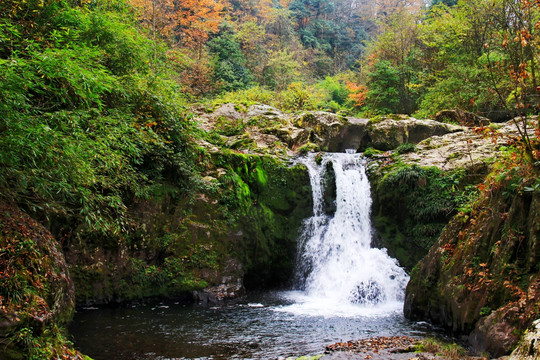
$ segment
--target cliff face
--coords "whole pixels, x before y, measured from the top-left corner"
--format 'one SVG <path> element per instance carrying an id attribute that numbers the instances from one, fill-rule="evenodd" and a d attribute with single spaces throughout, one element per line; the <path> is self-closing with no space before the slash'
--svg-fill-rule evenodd
<path id="1" fill-rule="evenodd" d="M 439 239 L 426 256 L 412 271 L 411 280 L 407 287 L 404 310 L 406 317 L 416 320 L 429 320 L 450 330 L 455 334 L 468 335 L 469 342 L 480 352 L 487 351 L 496 356 L 507 354 L 513 349 L 523 333 L 540 314 L 540 273 L 540 194 L 528 186 L 537 180 L 536 171 L 522 163 L 522 166 L 499 171 L 487 180 L 491 182 L 479 187 L 483 190 L 480 199 L 467 210 L 454 217 L 446 227 Z"/>

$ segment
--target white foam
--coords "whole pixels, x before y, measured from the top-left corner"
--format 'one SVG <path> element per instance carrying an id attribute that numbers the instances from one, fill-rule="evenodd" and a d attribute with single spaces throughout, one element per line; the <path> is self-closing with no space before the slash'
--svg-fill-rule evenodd
<path id="1" fill-rule="evenodd" d="M 387 302 L 383 304 L 371 305 L 365 305 L 353 304 L 347 301 L 342 301 L 338 299 L 310 296 L 304 292 L 296 291 L 284 293 L 284 297 L 294 302 L 293 304 L 276 307 L 271 308 L 275 311 L 290 313 L 294 315 L 316 317 L 322 317 L 326 318 L 335 317 L 347 318 L 356 317 L 380 317 L 402 312 L 403 303 L 399 301 Z"/>

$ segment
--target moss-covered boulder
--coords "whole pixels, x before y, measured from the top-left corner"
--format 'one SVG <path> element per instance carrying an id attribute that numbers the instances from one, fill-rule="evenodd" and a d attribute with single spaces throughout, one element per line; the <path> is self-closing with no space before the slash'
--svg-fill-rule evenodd
<path id="1" fill-rule="evenodd" d="M 293 119 L 293 123 L 297 128 L 302 129 L 294 132 L 292 147 L 296 148 L 308 142 L 314 143 L 326 151 L 335 152 L 341 152 L 347 149 L 357 149 L 365 136 L 367 119 L 348 118 L 331 113 L 320 111 L 308 112 L 298 115 Z"/>
<path id="2" fill-rule="evenodd" d="M 540 314 L 539 272 L 540 268 L 540 195 L 537 190 L 538 173 L 529 163 L 515 164 L 506 164 L 491 177 L 486 185 L 482 185 L 483 192 L 481 198 L 468 210 L 456 215 L 447 226 L 437 243 L 411 273 L 411 280 L 407 287 L 404 310 L 407 317 L 416 320 L 428 320 L 443 326 L 456 334 L 469 335 L 469 341 L 479 351 L 487 351 L 496 356 L 510 353 L 523 333 Z"/>
<path id="3" fill-rule="evenodd" d="M 0 202 L 0 359 L 83 359 L 80 354 L 72 349 L 60 329 L 71 318 L 74 307 L 74 288 L 63 256 L 58 243 L 44 227 L 19 210 L 16 206 Z"/>
<path id="4" fill-rule="evenodd" d="M 435 120 L 441 122 L 452 123 L 459 124 L 465 126 L 486 126 L 490 124 L 490 120 L 488 118 L 474 114 L 470 112 L 460 109 L 450 109 L 446 110 L 439 111 L 435 116 Z"/>

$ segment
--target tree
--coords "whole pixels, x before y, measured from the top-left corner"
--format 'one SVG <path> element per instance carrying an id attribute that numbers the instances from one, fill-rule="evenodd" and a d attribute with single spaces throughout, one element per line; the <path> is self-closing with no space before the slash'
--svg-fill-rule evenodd
<path id="1" fill-rule="evenodd" d="M 418 15 L 403 9 L 386 18 L 385 31 L 371 44 L 369 58 L 374 60 L 368 63 L 368 86 L 369 90 L 366 103 L 374 109 L 379 109 L 384 112 L 397 112 L 410 114 L 416 110 L 419 97 L 419 78 L 422 71 L 422 65 L 418 60 L 422 55 L 419 45 Z M 383 91 L 381 95 L 374 94 L 377 91 Z M 385 86 L 391 87 L 385 90 Z"/>
<path id="2" fill-rule="evenodd" d="M 144 25 L 151 30 L 154 40 L 159 36 L 166 39 L 173 39 L 182 45 L 194 48 L 199 47 L 208 39 L 209 33 L 217 31 L 222 18 L 223 4 L 218 0 L 129 0 L 135 7 L 139 9 L 139 18 Z"/>
<path id="3" fill-rule="evenodd" d="M 447 6 L 453 6 L 457 5 L 458 1 L 459 0 L 433 0 L 431 4 L 431 6 L 435 6 L 441 4 L 443 4 Z"/>
<path id="4" fill-rule="evenodd" d="M 179 42 L 184 45 L 195 48 L 202 45 L 208 40 L 209 34 L 217 31 L 222 19 L 223 4 L 218 0 L 175 0 L 175 33 Z"/>
<path id="5" fill-rule="evenodd" d="M 298 79 L 301 73 L 299 63 L 295 58 L 293 53 L 285 50 L 281 50 L 277 51 L 271 51 L 269 54 L 269 59 L 264 69 L 263 74 L 264 80 L 263 84 L 268 86 L 278 91 L 284 90 L 293 82 Z"/>
<path id="6" fill-rule="evenodd" d="M 366 95 L 366 104 L 368 105 L 369 109 L 376 113 L 397 113 L 402 112 L 400 108 L 400 90 L 402 89 L 402 85 L 400 81 L 399 70 L 395 67 L 387 60 L 378 60 L 374 65 L 373 71 L 369 73 L 368 89 L 369 89 Z"/>
<path id="7" fill-rule="evenodd" d="M 174 27 L 173 16 L 174 18 L 174 0 L 129 0 L 139 11 L 139 16 L 141 23 L 151 30 L 154 40 L 158 35 L 165 38 L 169 37 Z"/>
<path id="8" fill-rule="evenodd" d="M 214 63 L 214 77 L 219 83 L 222 90 L 227 91 L 231 91 L 246 88 L 252 79 L 251 73 L 245 66 L 246 60 L 241 50 L 237 35 L 232 25 L 228 23 L 223 23 L 218 34 L 218 35 L 208 42 L 208 48 L 215 58 Z"/>

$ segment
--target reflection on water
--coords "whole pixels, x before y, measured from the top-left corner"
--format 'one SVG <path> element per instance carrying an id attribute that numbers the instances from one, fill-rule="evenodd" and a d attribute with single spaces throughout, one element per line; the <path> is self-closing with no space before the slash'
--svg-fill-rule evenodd
<path id="1" fill-rule="evenodd" d="M 300 294 L 291 292 L 252 295 L 236 303 L 215 307 L 207 307 L 170 303 L 158 305 L 145 305 L 114 308 L 80 310 L 69 329 L 76 347 L 96 360 L 115 359 L 121 360 L 144 359 L 275 359 L 281 356 L 296 356 L 323 352 L 326 345 L 336 342 L 369 337 L 402 335 L 421 336 L 431 331 L 428 325 L 408 322 L 397 307 L 386 309 L 385 315 L 372 308 L 351 307 L 337 313 L 325 312 L 320 316 L 315 303 L 303 301 Z"/>

